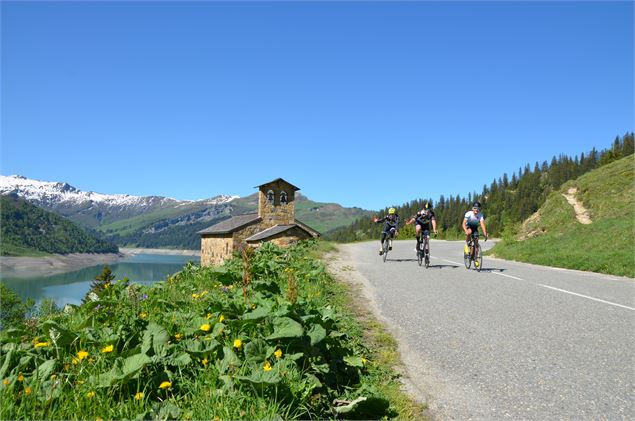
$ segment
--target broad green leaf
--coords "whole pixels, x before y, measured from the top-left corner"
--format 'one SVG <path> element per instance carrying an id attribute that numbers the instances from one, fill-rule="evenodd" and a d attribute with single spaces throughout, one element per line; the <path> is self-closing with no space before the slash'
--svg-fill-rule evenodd
<path id="1" fill-rule="evenodd" d="M 250 312 L 244 314 L 242 317 L 243 320 L 257 320 L 262 319 L 269 315 L 271 309 L 266 307 L 262 306 L 264 307 L 258 307 L 254 310 Z"/>
<path id="2" fill-rule="evenodd" d="M 361 403 L 367 400 L 367 397 L 360 397 L 343 406 L 338 406 L 334 408 L 335 412 L 338 414 L 345 414 L 351 412 Z"/>
<path id="3" fill-rule="evenodd" d="M 2 365 L 0 369 L 0 378 L 4 379 L 10 367 L 12 358 L 14 353 L 14 349 L 9 349 L 8 352 L 4 351 L 4 347 L 3 346 L 3 351 L 4 355 L 2 357 Z"/>
<path id="4" fill-rule="evenodd" d="M 314 324 L 311 328 L 307 333 L 311 340 L 311 344 L 312 346 L 320 342 L 325 338 L 327 333 L 326 331 L 322 326 L 318 324 Z"/>
<path id="5" fill-rule="evenodd" d="M 167 351 L 167 344 L 169 340 L 169 334 L 163 327 L 151 321 L 144 332 L 142 348 L 142 353 L 148 354 L 149 349 L 152 349 L 156 355 L 165 356 Z"/>
<path id="6" fill-rule="evenodd" d="M 184 367 L 188 365 L 192 362 L 192 360 L 189 354 L 184 352 L 174 357 L 170 358 L 170 363 L 179 367 Z"/>
<path id="7" fill-rule="evenodd" d="M 362 368 L 363 366 L 362 358 L 358 356 L 346 356 L 342 359 L 350 366 Z"/>
<path id="8" fill-rule="evenodd" d="M 218 365 L 219 371 L 222 374 L 226 374 L 230 368 L 234 367 L 235 368 L 239 367 L 242 363 L 241 361 L 231 348 L 224 346 L 223 349 L 223 358 Z"/>
<path id="9" fill-rule="evenodd" d="M 297 338 L 302 337 L 304 332 L 302 326 L 296 321 L 290 318 L 286 317 L 282 317 L 274 319 L 273 324 L 274 328 L 274 332 L 265 339 L 270 340 L 284 338 Z"/>
<path id="10" fill-rule="evenodd" d="M 129 378 L 135 375 L 146 365 L 151 362 L 151 358 L 144 354 L 138 354 L 127 358 L 123 361 L 122 372 L 122 378 Z"/>
<path id="11" fill-rule="evenodd" d="M 0 342 L 5 343 L 9 342 L 14 343 L 20 343 L 25 333 L 22 329 L 10 328 L 10 329 L 2 330 L 0 333 Z M 6 345 L 3 345 L 3 352 L 4 350 Z"/>
<path id="12" fill-rule="evenodd" d="M 216 350 L 220 345 L 220 343 L 214 339 L 209 341 L 203 340 L 198 340 L 188 339 L 182 343 L 185 350 L 190 354 L 195 355 L 199 357 L 208 356 Z"/>
<path id="13" fill-rule="evenodd" d="M 77 339 L 77 335 L 71 332 L 67 327 L 56 322 L 52 320 L 48 320 L 43 323 L 41 327 L 44 332 L 47 332 L 52 341 L 59 346 L 66 346 L 70 344 Z"/>
<path id="14" fill-rule="evenodd" d="M 48 379 L 55 369 L 56 362 L 55 358 L 51 360 L 48 360 L 41 364 L 37 366 L 37 367 L 33 374 L 35 378 L 40 380 L 40 381 Z"/>
<path id="15" fill-rule="evenodd" d="M 315 375 L 308 373 L 304 376 L 304 381 L 309 391 L 313 390 L 313 389 L 322 387 L 322 383 L 320 381 Z"/>
<path id="16" fill-rule="evenodd" d="M 247 343 L 244 348 L 245 358 L 248 360 L 264 361 L 267 356 L 268 352 L 268 348 L 267 342 L 261 339 L 256 339 Z"/>

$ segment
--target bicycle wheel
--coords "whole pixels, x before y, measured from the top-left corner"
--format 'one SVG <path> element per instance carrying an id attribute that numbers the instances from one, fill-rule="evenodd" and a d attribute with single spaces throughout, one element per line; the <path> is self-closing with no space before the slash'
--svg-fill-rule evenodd
<path id="1" fill-rule="evenodd" d="M 425 267 L 428 268 L 430 263 L 430 262 L 429 243 L 427 238 L 426 237 L 424 249 L 425 259 Z"/>
<path id="2" fill-rule="evenodd" d="M 383 257 L 383 261 L 386 262 L 388 252 L 389 252 L 390 243 L 388 239 L 389 238 L 385 239 L 383 246 L 384 250 Z"/>
<path id="3" fill-rule="evenodd" d="M 471 260 L 472 262 L 471 255 L 469 254 L 464 253 L 464 262 L 466 269 L 470 269 L 471 265 Z"/>
<path id="4" fill-rule="evenodd" d="M 482 268 L 482 253 L 480 245 L 478 245 L 476 246 L 475 255 L 475 267 L 478 272 L 480 272 Z"/>

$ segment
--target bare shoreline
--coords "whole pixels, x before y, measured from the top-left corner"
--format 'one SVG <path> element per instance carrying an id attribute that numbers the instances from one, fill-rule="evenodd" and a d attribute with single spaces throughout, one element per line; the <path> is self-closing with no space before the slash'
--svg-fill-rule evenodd
<path id="1" fill-rule="evenodd" d="M 120 253 L 94 254 L 80 254 L 54 255 L 43 257 L 26 257 L 0 256 L 0 279 L 5 278 L 13 278 L 32 277 L 50 275 L 101 264 L 110 264 L 116 262 L 133 255 L 140 254 L 179 255 L 190 255 L 195 256 L 200 255 L 200 251 L 191 250 L 154 249 L 132 248 L 120 248 Z"/>

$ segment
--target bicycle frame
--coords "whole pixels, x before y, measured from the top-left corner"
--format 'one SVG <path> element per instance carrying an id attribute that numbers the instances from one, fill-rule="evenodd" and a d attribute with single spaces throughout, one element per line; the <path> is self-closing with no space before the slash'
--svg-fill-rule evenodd
<path id="1" fill-rule="evenodd" d="M 472 263 L 474 261 L 475 269 L 480 272 L 482 267 L 482 255 L 479 242 L 479 236 L 478 232 L 473 232 L 470 236 L 470 247 L 469 254 L 464 257 L 466 269 L 470 269 Z"/>

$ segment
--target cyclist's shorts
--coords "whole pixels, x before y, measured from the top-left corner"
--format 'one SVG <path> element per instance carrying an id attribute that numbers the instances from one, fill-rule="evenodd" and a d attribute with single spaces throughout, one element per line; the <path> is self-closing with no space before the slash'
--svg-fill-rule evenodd
<path id="1" fill-rule="evenodd" d="M 468 224 L 470 223 L 466 224 L 467 228 L 470 228 L 472 231 L 472 233 L 478 233 L 478 229 L 479 225 L 477 224 Z"/>

